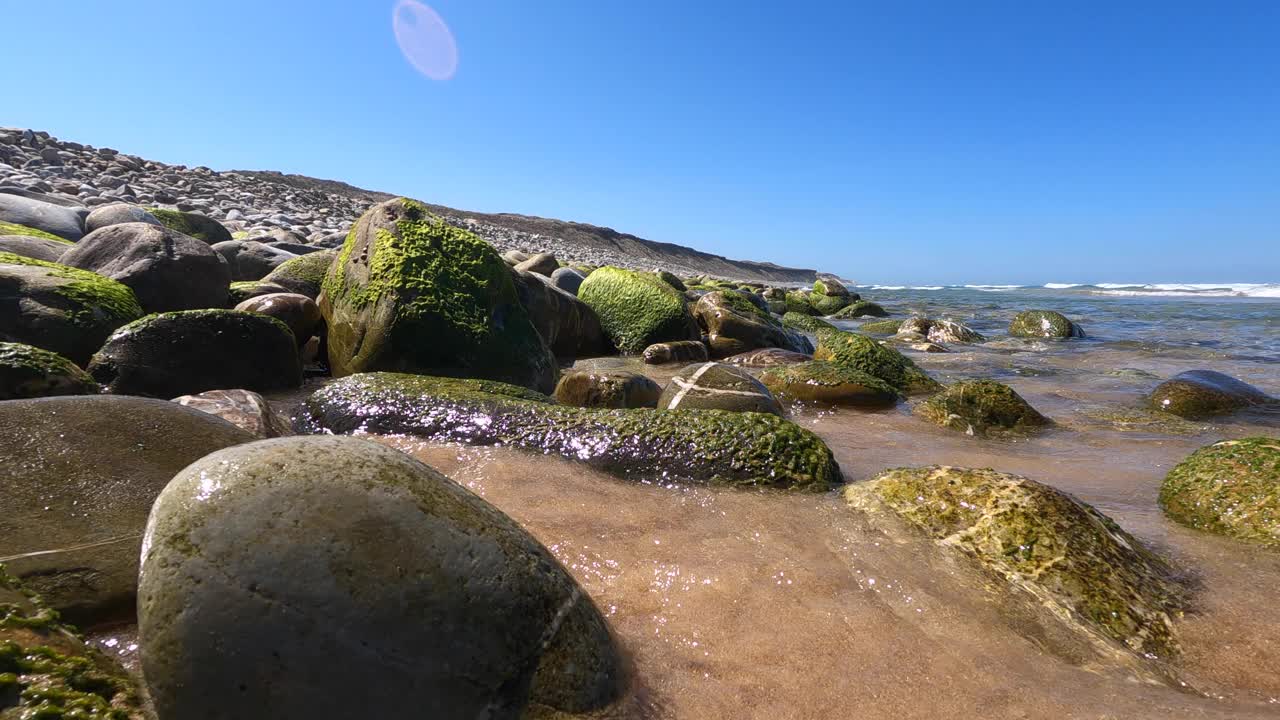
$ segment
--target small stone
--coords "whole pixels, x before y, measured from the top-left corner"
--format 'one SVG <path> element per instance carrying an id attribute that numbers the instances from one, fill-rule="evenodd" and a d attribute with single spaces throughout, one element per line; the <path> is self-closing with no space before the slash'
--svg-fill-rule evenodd
<path id="1" fill-rule="evenodd" d="M 259 394 L 248 390 L 232 389 L 208 391 L 194 395 L 186 395 L 175 398 L 171 402 L 219 417 L 260 438 L 268 438 L 292 435 L 289 421 L 273 410 L 267 401 Z"/>
<path id="2" fill-rule="evenodd" d="M 663 364 L 677 362 L 691 362 L 704 361 L 708 359 L 708 352 L 706 344 L 700 341 L 689 340 L 681 341 L 658 343 L 646 347 L 643 352 L 644 362 L 648 364 Z"/>

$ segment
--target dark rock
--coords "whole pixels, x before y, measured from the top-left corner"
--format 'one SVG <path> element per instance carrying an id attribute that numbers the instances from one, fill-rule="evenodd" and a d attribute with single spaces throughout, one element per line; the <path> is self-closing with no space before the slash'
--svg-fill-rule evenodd
<path id="1" fill-rule="evenodd" d="M 597 408 L 655 408 L 663 389 L 650 378 L 639 373 L 623 370 L 585 371 L 581 370 L 563 374 L 555 391 L 555 399 L 563 405 Z"/>
<path id="2" fill-rule="evenodd" d="M 1155 409 L 1189 419 L 1199 419 L 1227 414 L 1247 407 L 1272 405 L 1280 402 L 1257 388 L 1225 374 L 1207 370 L 1195 370 L 1182 373 L 1156 387 L 1149 397 L 1149 402 Z"/>
<path id="3" fill-rule="evenodd" d="M 278 267 L 288 261 L 299 257 L 294 254 L 256 241 L 240 240 L 233 240 L 214 244 L 210 247 L 226 260 L 233 281 L 252 281 L 261 280 Z"/>
<path id="4" fill-rule="evenodd" d="M 0 222 L 22 225 L 74 242 L 78 241 L 84 234 L 84 220 L 88 213 L 87 207 L 67 207 L 40 199 L 35 199 L 14 194 L 0 193 Z"/>
<path id="5" fill-rule="evenodd" d="M 611 353 L 613 349 L 603 331 L 599 318 L 591 308 L 571 294 L 556 288 L 545 276 L 521 270 L 517 267 L 512 270 L 512 276 L 519 299 L 535 329 L 557 358 L 571 360 L 581 357 L 594 357 Z"/>
<path id="6" fill-rule="evenodd" d="M 644 362 L 650 364 L 663 364 L 677 362 L 693 362 L 706 361 L 709 357 L 707 345 L 701 341 L 688 340 L 684 341 L 658 343 L 648 346 L 643 352 Z"/>
<path id="7" fill-rule="evenodd" d="M 81 369 L 65 357 L 33 346 L 17 343 L 0 342 L 0 401 L 50 396 L 95 394 L 99 392 L 97 384 Z"/>
<path id="8" fill-rule="evenodd" d="M 701 409 L 767 413 L 783 416 L 783 409 L 769 389 L 753 376 L 741 368 L 720 363 L 708 362 L 687 367 L 672 377 L 658 401 L 658 407 L 667 410 L 684 409 L 688 410 Z"/>

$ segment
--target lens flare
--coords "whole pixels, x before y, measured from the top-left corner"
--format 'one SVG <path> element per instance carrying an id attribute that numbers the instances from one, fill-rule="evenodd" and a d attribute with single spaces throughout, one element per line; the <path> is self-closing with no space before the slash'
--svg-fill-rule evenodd
<path id="1" fill-rule="evenodd" d="M 400 0 L 393 10 L 393 29 L 397 43 L 405 59 L 418 71 L 429 78 L 436 80 L 448 80 L 454 76 L 458 62 L 457 46 L 453 35 L 441 17 L 430 7 L 414 0 Z"/>

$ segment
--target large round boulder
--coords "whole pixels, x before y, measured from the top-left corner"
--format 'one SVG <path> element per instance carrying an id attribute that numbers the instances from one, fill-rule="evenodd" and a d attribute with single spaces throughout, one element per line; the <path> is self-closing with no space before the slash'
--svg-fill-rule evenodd
<path id="1" fill-rule="evenodd" d="M 603 267 L 591 273 L 579 288 L 578 297 L 596 312 L 606 334 L 621 352 L 637 354 L 649 346 L 661 342 L 699 339 L 701 334 L 690 312 L 684 295 L 652 274 L 627 270 L 615 267 Z"/>
<path id="2" fill-rule="evenodd" d="M 832 328 L 817 331 L 818 346 L 814 354 L 814 360 L 827 360 L 851 370 L 856 370 L 884 380 L 900 392 L 907 394 L 930 393 L 941 389 L 941 385 L 931 378 L 912 361 L 896 350 L 885 346 L 865 336 Z"/>
<path id="3" fill-rule="evenodd" d="M 899 400 L 899 393 L 892 385 L 872 375 L 825 361 L 809 361 L 772 368 L 762 373 L 760 379 L 763 384 L 780 396 L 794 400 L 860 407 L 877 408 L 891 407 Z"/>
<path id="4" fill-rule="evenodd" d="M 27 235 L 5 235 L 0 232 L 0 251 L 49 262 L 56 262 L 72 245 L 68 241 Z"/>
<path id="5" fill-rule="evenodd" d="M 1027 310 L 1017 314 L 1010 324 L 1009 330 L 1010 336 L 1043 339 L 1064 339 L 1085 336 L 1082 328 L 1058 312 L 1046 310 Z"/>
<path id="6" fill-rule="evenodd" d="M 624 370 L 609 370 L 593 371 L 579 370 L 563 374 L 553 395 L 557 401 L 564 405 L 580 407 L 611 408 L 655 408 L 663 388 L 643 374 Z"/>
<path id="7" fill-rule="evenodd" d="M 56 397 L 0 402 L 0 485 L 4 504 L 0 516 L 0 557 L 5 557 L 10 570 L 71 621 L 81 623 L 133 618 L 141 538 L 149 509 L 161 490 L 180 469 L 213 451 L 255 439 L 250 434 L 218 418 L 165 401 L 104 395 Z"/>
<path id="8" fill-rule="evenodd" d="M 0 252 L 0 341 L 28 344 L 58 353 L 78 364 L 84 365 L 111 333 L 121 326 L 140 317 L 142 312 L 132 291 L 125 285 L 92 272 L 16 255 Z"/>
<path id="9" fill-rule="evenodd" d="M 514 266 L 515 270 L 526 272 L 535 273 L 549 278 L 554 271 L 560 267 L 559 263 L 554 255 L 550 253 L 540 253 L 530 257 Z"/>
<path id="10" fill-rule="evenodd" d="M 689 366 L 672 377 L 658 401 L 658 407 L 665 410 L 686 409 L 707 409 L 746 412 L 772 413 L 780 416 L 784 414 L 781 406 L 770 390 L 752 375 L 740 367 L 714 362 L 709 362 Z"/>
<path id="11" fill-rule="evenodd" d="M 89 213 L 85 221 L 85 228 L 87 233 L 91 233 L 96 230 L 113 225 L 138 222 L 156 225 L 161 225 L 160 221 L 144 208 L 126 203 L 112 203 L 96 207 Z"/>
<path id="12" fill-rule="evenodd" d="M 601 326 L 599 318 L 593 310 L 575 296 L 556 287 L 544 275 L 523 271 L 518 266 L 512 269 L 512 278 L 521 304 L 525 309 L 535 329 L 557 358 L 571 360 L 581 357 L 594 357 L 612 353 L 613 349 Z"/>
<path id="13" fill-rule="evenodd" d="M 157 499 L 147 526 L 139 585 L 139 630 L 143 670 L 159 716 L 195 720 L 234 717 L 341 719 L 363 717 L 520 718 L 528 708 L 572 715 L 602 709 L 616 700 L 622 686 L 622 663 L 602 614 L 552 554 L 508 517 L 450 479 L 402 453 L 358 438 L 297 437 L 261 441 L 215 453 L 180 471 Z"/>
<path id="14" fill-rule="evenodd" d="M 62 395 L 75 395 L 96 394 L 99 390 L 97 384 L 82 369 L 66 358 L 58 354 L 32 346 L 19 343 L 0 342 L 0 400 L 7 400 Z"/>
<path id="15" fill-rule="evenodd" d="M 940 426 L 975 435 L 1025 434 L 1047 426 L 1050 422 L 1009 386 L 990 380 L 959 381 L 914 407 L 914 413 Z"/>
<path id="16" fill-rule="evenodd" d="M 571 267 L 561 267 L 552 272 L 550 277 L 553 285 L 561 290 L 576 296 L 582 283 L 585 279 L 585 275 L 576 269 Z"/>
<path id="17" fill-rule="evenodd" d="M 290 259 L 278 266 L 263 278 L 264 282 L 278 285 L 284 287 L 286 291 L 305 295 L 317 300 L 321 292 L 324 279 L 334 261 L 338 256 L 339 250 L 324 250 Z"/>
<path id="18" fill-rule="evenodd" d="M 146 312 L 155 312 L 224 307 L 231 278 L 226 263 L 205 243 L 161 226 L 145 223 L 125 223 L 105 227 L 90 233 L 63 255 L 59 262 L 65 265 L 91 271 L 120 282 L 131 289 Z"/>
<path id="19" fill-rule="evenodd" d="M 797 333 L 784 328 L 783 324 L 766 310 L 760 308 L 743 293 L 736 291 L 718 291 L 705 294 L 694 305 L 693 314 L 701 326 L 707 330 L 711 358 L 723 358 L 759 348 L 780 348 L 796 352 L 811 353 L 813 348 L 808 339 Z"/>
<path id="20" fill-rule="evenodd" d="M 1270 405 L 1279 402 L 1254 386 L 1222 373 L 1206 370 L 1195 370 L 1182 373 L 1158 385 L 1149 396 L 1148 401 L 1154 409 L 1189 419 L 1200 419 L 1227 414 L 1249 407 Z"/>
<path id="21" fill-rule="evenodd" d="M 401 198 L 375 205 L 360 218 L 325 278 L 320 304 L 328 329 L 328 359 L 334 376 L 380 370 L 485 378 L 509 382 L 546 392 L 554 391 L 557 369 L 555 358 L 536 330 L 518 296 L 510 269 L 487 242 L 430 214 L 422 204 Z"/>
<path id="22" fill-rule="evenodd" d="M 202 241 L 209 245 L 233 239 L 229 230 L 213 219 L 198 213 L 156 208 L 152 208 L 148 211 L 163 225 L 179 233 Z"/>
<path id="23" fill-rule="evenodd" d="M 110 393 L 168 398 L 218 389 L 246 389 L 262 392 L 298 387 L 302 381 L 300 360 L 294 335 L 283 322 L 259 313 L 218 309 L 173 312 L 151 315 L 118 329 L 93 357 L 87 369 L 90 375 Z"/>
<path id="24" fill-rule="evenodd" d="M 285 324 L 293 334 L 299 346 L 303 345 L 321 330 L 323 319 L 319 307 L 312 299 L 304 295 L 292 293 L 279 293 L 255 296 L 240 303 L 233 309 L 238 311 L 253 312 L 275 318 Z"/>
<path id="25" fill-rule="evenodd" d="M 1164 479 L 1159 496 L 1160 503 L 1166 514 L 1183 525 L 1239 539 L 1280 547 L 1280 438 L 1254 437 L 1222 441 L 1200 449 L 1173 468 Z"/>
<path id="26" fill-rule="evenodd" d="M 78 241 L 85 233 L 84 222 L 88 212 L 88 208 L 78 207 L 69 207 L 19 195 L 0 192 L 0 223 L 7 223 L 24 226 L 74 242 Z"/>
<path id="27" fill-rule="evenodd" d="M 214 244 L 210 247 L 227 262 L 232 281 L 256 281 L 265 277 L 282 264 L 300 256 L 253 240 L 233 240 Z"/>

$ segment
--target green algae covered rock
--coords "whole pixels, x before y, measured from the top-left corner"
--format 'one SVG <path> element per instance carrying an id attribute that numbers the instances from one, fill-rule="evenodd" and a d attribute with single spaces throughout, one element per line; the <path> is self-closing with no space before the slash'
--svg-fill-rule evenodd
<path id="1" fill-rule="evenodd" d="M 987 572 L 1030 595 L 1071 626 L 1117 641 L 1139 655 L 1170 660 L 1179 653 L 1171 617 L 1180 613 L 1186 602 L 1185 591 L 1174 582 L 1172 568 L 1102 513 L 1059 490 L 1022 477 L 989 470 L 934 466 L 921 468 L 888 470 L 867 482 L 851 485 L 844 495 L 851 505 L 874 513 L 887 510 L 940 545 L 967 555 Z"/>
<path id="2" fill-rule="evenodd" d="M 1050 421 L 1037 411 L 1009 386 L 989 380 L 972 380 L 955 383 L 916 406 L 914 413 L 938 425 L 974 435 L 993 435 L 1027 433 L 1048 425 Z"/>
<path id="3" fill-rule="evenodd" d="M 823 316 L 827 316 L 834 315 L 848 305 L 850 301 L 847 295 L 830 295 L 817 291 L 817 286 L 821 284 L 820 281 L 815 284 L 815 291 L 811 293 L 808 297 L 811 306 L 816 313 Z"/>
<path id="4" fill-rule="evenodd" d="M 58 236 L 41 230 L 23 225 L 0 221 L 0 236 L 24 236 L 37 238 L 54 241 L 66 246 L 72 246 L 74 243 Z"/>
<path id="5" fill-rule="evenodd" d="M 328 359 L 335 377 L 371 371 L 392 371 L 494 379 L 548 392 L 554 391 L 558 370 L 552 353 L 535 328 L 519 298 L 510 269 L 489 243 L 428 213 L 424 205 L 400 197 L 374 206 L 358 220 L 325 278 L 320 304 L 328 329 Z M 277 282 L 272 273 L 266 280 Z"/>
<path id="6" fill-rule="evenodd" d="M 260 281 L 281 286 L 288 292 L 306 295 L 314 300 L 318 298 L 321 292 L 324 279 L 339 252 L 335 250 L 326 250 L 303 255 L 286 261 L 274 269 Z"/>
<path id="7" fill-rule="evenodd" d="M 863 333 L 879 335 L 892 335 L 897 334 L 904 321 L 894 320 L 882 320 L 865 323 L 858 328 L 859 332 Z"/>
<path id="8" fill-rule="evenodd" d="M 700 333 L 682 293 L 652 274 L 632 271 L 610 266 L 601 268 L 591 273 L 579 288 L 578 297 L 595 311 L 605 332 L 621 352 L 636 354 L 641 353 L 646 347 L 661 342 L 699 339 Z"/>
<path id="9" fill-rule="evenodd" d="M 865 336 L 832 328 L 820 330 L 817 334 L 818 344 L 813 359 L 830 361 L 848 369 L 862 372 L 883 380 L 904 394 L 928 393 L 940 390 L 942 386 L 901 353 L 883 345 Z"/>
<path id="10" fill-rule="evenodd" d="M 302 406 L 296 425 L 304 432 L 409 434 L 429 439 L 479 445 L 501 444 L 581 461 L 603 471 L 623 477 L 654 478 L 734 486 L 760 486 L 824 492 L 840 481 L 839 469 L 828 447 L 814 434 L 775 415 L 711 410 L 602 410 L 559 406 L 537 393 L 501 383 L 386 373 L 354 375 L 334 382 L 312 395 Z"/>
<path id="11" fill-rule="evenodd" d="M 0 400 L 9 400 L 61 395 L 75 395 L 96 394 L 99 390 L 98 386 L 87 373 L 63 356 L 33 346 L 16 343 L 0 342 Z"/>
<path id="12" fill-rule="evenodd" d="M 889 407 L 895 404 L 899 398 L 899 393 L 892 385 L 870 374 L 825 361 L 809 361 L 772 368 L 764 372 L 759 379 L 764 385 L 780 395 L 795 400 L 874 408 Z"/>
<path id="13" fill-rule="evenodd" d="M 1084 337 L 1084 332 L 1080 327 L 1058 312 L 1046 310 L 1029 310 L 1018 313 L 1010 324 L 1009 331 L 1010 335 L 1018 337 L 1046 339 L 1064 339 L 1076 337 Z"/>
<path id="14" fill-rule="evenodd" d="M 125 285 L 92 272 L 0 251 L 0 341 L 28 344 L 58 353 L 79 364 L 85 364 L 90 357 L 117 328 L 140 317 L 143 313 L 133 292 Z"/>
<path id="15" fill-rule="evenodd" d="M 205 242 L 210 245 L 234 239 L 231 233 L 217 221 L 198 213 L 155 208 L 145 209 L 166 227 L 170 229 Z"/>
<path id="16" fill-rule="evenodd" d="M 874 317 L 887 317 L 889 313 L 884 308 L 878 304 L 867 300 L 859 300 L 850 304 L 842 309 L 833 316 L 839 319 L 850 319 L 869 316 Z"/>
<path id="17" fill-rule="evenodd" d="M 123 668 L 85 642 L 33 593 L 25 588 L 0 565 L 0 718 L 18 720 L 140 720 L 145 717 L 139 693 L 134 682 Z"/>
<path id="18" fill-rule="evenodd" d="M 1255 437 L 1222 441 L 1198 450 L 1171 470 L 1163 481 L 1159 498 L 1162 509 L 1174 520 L 1190 527 L 1239 539 L 1280 547 L 1280 438 Z"/>
<path id="19" fill-rule="evenodd" d="M 788 291 L 785 295 L 785 313 L 795 313 L 803 315 L 815 315 L 819 312 L 814 309 L 809 300 L 808 294 L 800 291 Z"/>
<path id="20" fill-rule="evenodd" d="M 824 329 L 836 329 L 834 325 L 826 321 L 808 314 L 791 311 L 789 311 L 783 315 L 782 320 L 784 327 L 803 332 L 814 334 Z"/>
<path id="21" fill-rule="evenodd" d="M 1148 398 L 1149 404 L 1156 410 L 1187 419 L 1199 419 L 1228 414 L 1248 407 L 1272 405 L 1280 402 L 1257 388 L 1237 379 L 1219 372 L 1206 370 L 1194 370 L 1181 373 L 1156 387 Z"/>

